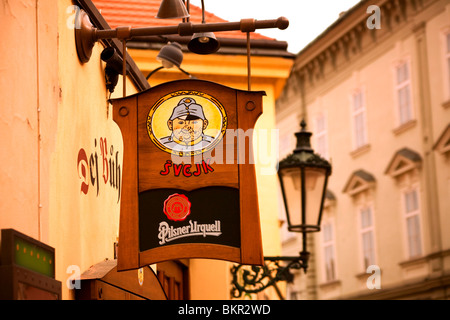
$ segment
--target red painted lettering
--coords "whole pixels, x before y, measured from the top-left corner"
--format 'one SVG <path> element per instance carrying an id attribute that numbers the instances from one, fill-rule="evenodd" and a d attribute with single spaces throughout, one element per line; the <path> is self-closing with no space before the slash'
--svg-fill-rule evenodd
<path id="1" fill-rule="evenodd" d="M 169 160 L 168 159 L 164 165 L 164 171 L 160 171 L 161 176 L 162 175 L 166 175 L 169 174 L 170 170 L 169 169 L 172 165 L 172 161 Z"/>
<path id="2" fill-rule="evenodd" d="M 100 149 L 102 158 L 103 170 L 103 179 L 105 184 L 106 184 L 109 178 L 109 170 L 107 156 L 107 143 L 106 138 L 100 138 Z"/>
<path id="3" fill-rule="evenodd" d="M 181 172 L 183 165 L 184 164 L 178 164 L 180 165 L 174 164 L 173 163 L 174 172 L 175 176 L 179 176 Z"/>
<path id="4" fill-rule="evenodd" d="M 181 163 L 179 164 L 174 164 L 171 160 L 167 160 L 164 165 L 164 169 L 160 171 L 160 174 L 164 176 L 168 175 L 171 171 L 170 168 L 173 167 L 173 172 L 174 176 L 179 177 L 182 172 L 184 177 L 199 176 L 202 174 L 202 168 L 205 175 L 209 172 L 214 172 L 213 168 L 210 164 L 210 159 L 201 161 L 203 162 L 194 164 L 195 171 L 191 171 L 194 165 Z"/>
<path id="5" fill-rule="evenodd" d="M 183 171 L 183 175 L 187 177 L 189 177 L 193 174 L 190 171 L 191 166 L 190 164 L 186 164 L 185 166 L 184 164 Z"/>
<path id="6" fill-rule="evenodd" d="M 195 163 L 197 170 L 192 174 L 195 176 L 199 176 L 201 173 L 201 165 L 197 163 L 196 165 Z"/>
<path id="7" fill-rule="evenodd" d="M 112 144 L 110 147 L 110 156 L 108 153 L 107 139 L 102 137 L 101 136 L 99 146 L 97 143 L 97 139 L 94 139 L 94 148 L 100 147 L 100 160 L 96 150 L 88 156 L 85 149 L 81 148 L 78 153 L 77 160 L 77 165 L 78 175 L 81 181 L 81 192 L 87 195 L 90 184 L 97 189 L 97 196 L 99 195 L 100 189 L 99 184 L 100 180 L 99 171 L 99 163 L 101 160 L 101 164 L 103 173 L 103 179 L 106 185 L 109 179 L 109 186 L 118 190 L 118 203 L 120 199 L 121 189 L 121 167 L 119 163 L 119 152 L 115 151 L 115 160 L 114 157 L 114 148 Z"/>
<path id="8" fill-rule="evenodd" d="M 88 170 L 88 162 L 86 153 L 84 149 L 80 149 L 78 154 L 77 165 L 78 172 L 79 178 L 83 179 L 82 180 L 81 185 L 81 191 L 85 194 L 87 194 L 89 187 L 89 183 L 87 174 Z"/>
<path id="9" fill-rule="evenodd" d="M 207 159 L 205 163 L 204 159 L 202 162 L 203 169 L 205 174 L 209 173 L 207 172 L 209 171 L 214 172 L 214 169 L 209 165 L 210 159 Z"/>

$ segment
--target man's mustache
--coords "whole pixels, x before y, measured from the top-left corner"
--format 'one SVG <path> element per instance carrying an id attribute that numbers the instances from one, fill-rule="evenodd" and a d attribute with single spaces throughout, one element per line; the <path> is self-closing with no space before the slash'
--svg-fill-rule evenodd
<path id="1" fill-rule="evenodd" d="M 192 127 L 187 128 L 179 129 L 179 132 L 182 134 L 193 134 L 199 132 L 199 130 L 195 131 Z"/>

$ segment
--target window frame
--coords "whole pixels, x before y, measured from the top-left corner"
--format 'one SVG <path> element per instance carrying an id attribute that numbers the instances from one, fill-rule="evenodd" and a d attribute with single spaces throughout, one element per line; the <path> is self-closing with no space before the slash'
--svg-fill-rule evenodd
<path id="1" fill-rule="evenodd" d="M 397 127 L 400 127 L 414 120 L 415 118 L 413 95 L 412 74 L 412 69 L 410 59 L 406 58 L 399 61 L 395 64 L 393 69 L 394 77 L 394 94 L 396 109 L 395 107 L 397 123 Z M 408 118 L 402 120 L 402 106 L 400 102 L 400 90 L 404 90 L 404 89 L 408 88 L 407 100 L 409 103 L 407 107 Z M 399 68 L 405 65 L 407 72 L 407 78 L 400 82 L 399 81 Z"/>
<path id="2" fill-rule="evenodd" d="M 366 95 L 366 91 L 364 87 L 361 87 L 354 90 L 350 96 L 351 120 L 352 136 L 353 150 L 358 150 L 369 144 L 368 128 L 367 123 L 367 112 Z M 358 94 L 360 97 L 360 106 L 355 111 L 355 98 Z M 357 117 L 362 117 L 358 121 L 362 121 L 357 124 Z M 363 126 L 359 129 L 358 125 Z"/>
<path id="3" fill-rule="evenodd" d="M 335 229 L 335 224 L 333 218 L 323 222 L 322 225 L 322 235 L 321 239 L 322 243 L 322 251 L 323 261 L 322 268 L 323 278 L 325 283 L 332 282 L 337 280 L 337 261 L 336 252 Z M 327 252 L 331 252 L 332 263 L 331 266 L 331 276 L 329 276 L 328 265 Z M 326 240 L 325 238 L 326 232 L 326 227 L 331 227 L 331 234 L 330 239 Z"/>
<path id="4" fill-rule="evenodd" d="M 360 254 L 360 262 L 362 267 L 364 271 L 371 265 L 377 265 L 377 257 L 375 225 L 375 215 L 374 208 L 373 204 L 368 204 L 359 207 L 357 213 L 358 211 L 358 228 L 359 232 Z M 373 260 L 366 263 L 365 259 L 366 255 L 365 256 L 366 250 L 363 235 L 370 232 L 371 240 L 372 243 L 371 254 Z M 363 226 L 363 218 L 362 216 L 365 211 L 369 210 L 371 223 L 369 226 Z"/>
<path id="5" fill-rule="evenodd" d="M 401 190 L 402 215 L 403 227 L 404 238 L 405 248 L 404 246 L 405 257 L 410 260 L 422 257 L 424 255 L 423 230 L 421 201 L 420 200 L 420 190 L 419 185 L 415 184 L 407 188 Z M 416 221 L 418 225 L 417 228 L 419 240 L 416 240 L 419 250 L 414 249 L 419 253 L 411 254 L 413 248 L 410 240 L 411 236 L 409 233 L 408 224 L 408 219 L 412 218 L 416 217 L 418 219 Z M 407 210 L 406 196 L 412 192 L 414 192 L 416 197 L 416 203 L 417 207 L 412 211 Z"/>

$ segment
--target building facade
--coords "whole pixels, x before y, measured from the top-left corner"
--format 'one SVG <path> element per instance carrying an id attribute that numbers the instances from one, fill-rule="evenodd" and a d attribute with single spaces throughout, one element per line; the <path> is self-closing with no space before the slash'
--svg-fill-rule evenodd
<path id="1" fill-rule="evenodd" d="M 154 265 L 138 270 L 115 272 L 117 245 L 120 249 L 119 225 L 123 164 L 123 139 L 119 128 L 112 118 L 112 109 L 109 99 L 123 97 L 122 75 L 112 93 L 106 89 L 105 62 L 100 58 L 104 48 L 113 47 L 122 56 L 121 42 L 117 40 L 96 41 L 89 62 L 83 64 L 77 56 L 74 27 L 75 18 L 81 8 L 87 12 L 92 23 L 98 29 L 109 29 L 108 16 L 100 14 L 101 1 L 42 1 L 30 0 L 17 2 L 6 1 L 0 8 L 1 20 L 6 29 L 4 46 L 0 50 L 2 61 L 0 66 L 2 107 L 1 125 L 2 149 L 1 158 L 4 164 L 1 175 L 0 229 L 14 229 L 55 249 L 55 279 L 61 282 L 62 299 L 122 299 L 161 298 L 165 295 L 170 299 L 230 299 L 230 263 L 216 260 L 188 259 Z M 276 47 L 258 49 L 266 52 L 252 60 L 252 90 L 266 90 L 263 116 L 257 124 L 262 133 L 275 127 L 275 99 L 280 92 L 292 64 L 292 56 L 286 52 L 287 45 L 272 39 L 258 39 L 264 42 L 274 43 Z M 183 67 L 198 78 L 213 81 L 235 88 L 247 89 L 247 76 L 246 53 L 240 41 L 233 52 L 200 57 L 186 52 Z M 162 70 L 147 81 L 146 74 L 159 66 L 156 56 L 167 39 L 146 50 L 141 48 L 153 42 L 128 42 L 126 96 L 139 93 L 159 83 L 186 78 L 185 74 L 171 70 Z M 268 196 L 276 183 L 275 174 L 264 171 L 276 160 L 266 156 L 257 165 L 258 193 L 260 201 L 263 248 L 268 254 L 278 254 L 281 249 L 278 240 L 278 217 L 274 214 L 277 202 Z M 132 5 L 138 11 L 145 1 L 128 1 L 121 6 Z M 75 286 L 77 279 L 81 281 L 81 289 Z"/>
<path id="2" fill-rule="evenodd" d="M 450 114 L 450 3 L 446 1 L 401 1 L 381 0 L 377 1 L 362 1 L 348 11 L 297 55 L 291 74 L 276 106 L 277 126 L 280 131 L 280 157 L 290 153 L 294 146 L 294 132 L 299 131 L 299 122 L 306 119 L 309 131 L 313 132 L 312 145 L 315 151 L 332 163 L 333 171 L 329 184 L 320 233 L 311 236 L 312 264 L 307 274 L 297 274 L 293 283 L 288 285 L 288 296 L 292 299 L 449 299 L 450 237 L 446 231 L 450 225 L 450 164 L 449 160 Z M 300 240 L 282 230 L 283 250 L 285 254 L 294 254 L 301 249 Z"/>

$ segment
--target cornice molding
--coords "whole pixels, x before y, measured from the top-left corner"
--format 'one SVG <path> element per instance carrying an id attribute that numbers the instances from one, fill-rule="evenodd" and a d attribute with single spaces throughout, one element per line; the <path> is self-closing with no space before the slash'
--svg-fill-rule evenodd
<path id="1" fill-rule="evenodd" d="M 450 124 L 448 124 L 446 128 L 442 133 L 438 139 L 433 148 L 443 155 L 446 154 L 450 154 Z"/>
<path id="2" fill-rule="evenodd" d="M 354 196 L 362 192 L 370 189 L 375 187 L 376 180 L 372 174 L 364 170 L 360 169 L 352 173 L 343 189 L 343 193 L 347 193 L 351 196 Z"/>
<path id="3" fill-rule="evenodd" d="M 366 0 L 361 2 L 341 17 L 321 35 L 298 54 L 292 72 L 298 80 L 294 84 L 299 89 L 299 81 L 304 83 L 300 85 L 303 89 L 306 85 L 314 85 L 325 78 L 326 74 L 343 68 L 353 62 L 359 56 L 385 39 L 391 36 L 403 26 L 412 21 L 412 18 L 429 6 L 431 4 L 440 0 L 381 0 L 374 3 Z M 369 29 L 367 26 L 367 19 L 372 15 L 366 12 L 369 5 L 376 5 L 380 8 L 381 24 L 381 29 Z M 423 29 L 425 23 L 418 23 L 415 33 Z"/>
<path id="4" fill-rule="evenodd" d="M 403 148 L 395 153 L 385 171 L 385 174 L 389 175 L 393 178 L 397 178 L 404 173 L 413 171 L 418 168 L 419 168 L 422 162 L 422 157 L 416 152 L 408 148 Z"/>

